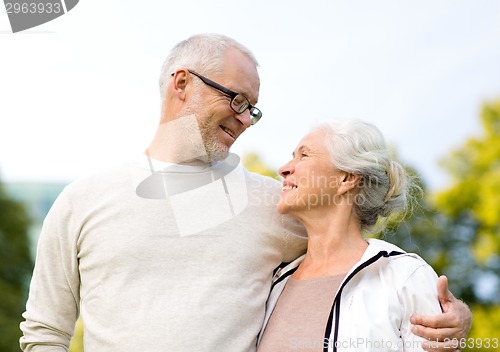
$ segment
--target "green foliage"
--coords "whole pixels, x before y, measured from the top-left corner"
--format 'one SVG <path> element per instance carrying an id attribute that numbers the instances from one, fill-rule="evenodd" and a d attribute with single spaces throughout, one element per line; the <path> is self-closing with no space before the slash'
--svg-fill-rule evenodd
<path id="1" fill-rule="evenodd" d="M 439 275 L 444 274 L 448 277 L 451 291 L 466 302 L 471 303 L 479 301 L 474 290 L 474 277 L 477 273 L 477 263 L 469 243 L 475 235 L 476 223 L 471 223 L 469 218 L 452 219 L 436 207 L 426 190 L 426 186 L 415 170 L 408 167 L 407 172 L 413 179 L 417 181 L 418 187 L 421 191 L 412 193 L 413 205 L 411 210 L 400 223 L 398 218 L 390 224 L 383 236 L 387 240 L 399 246 L 407 251 L 416 253 L 423 257 L 434 269 Z"/>
<path id="2" fill-rule="evenodd" d="M 453 292 L 468 303 L 499 304 L 500 258 L 498 254 L 500 250 L 500 101 L 487 104 L 483 108 L 481 118 L 484 129 L 483 135 L 478 138 L 469 138 L 460 149 L 453 151 L 443 163 L 452 178 L 449 188 L 429 197 L 421 199 L 413 215 L 398 227 L 393 227 L 387 236 L 388 240 L 397 244 L 406 250 L 418 253 L 432 265 L 438 273 L 447 275 Z M 485 295 L 480 282 L 487 279 L 497 287 L 496 293 Z"/>
<path id="3" fill-rule="evenodd" d="M 27 213 L 22 204 L 16 202 L 7 196 L 0 183 L 0 306 L 0 352 L 8 352 L 19 351 L 19 339 L 21 335 L 19 324 L 22 319 L 21 315 L 25 309 L 25 305 L 33 264 L 30 255 L 30 247 L 28 232 L 30 223 Z"/>
<path id="4" fill-rule="evenodd" d="M 500 242 L 499 238 L 500 232 L 500 101 L 485 104 L 482 110 L 481 119 L 484 128 L 483 135 L 479 138 L 472 138 L 466 141 L 463 147 L 453 152 L 451 156 L 442 163 L 445 166 L 454 179 L 453 185 L 447 190 L 438 194 L 436 201 L 437 205 L 452 218 L 467 216 L 478 223 L 478 237 L 476 243 L 476 254 L 479 260 L 486 262 L 500 250 Z"/>
<path id="5" fill-rule="evenodd" d="M 491 352 L 500 350 L 500 305 L 472 305 L 473 321 L 473 325 L 467 341 L 469 347 L 462 350 L 465 352 L 471 351 L 478 352 Z M 496 343 L 496 349 L 494 347 Z M 490 346 L 488 347 L 488 342 Z"/>
<path id="6" fill-rule="evenodd" d="M 469 242 L 476 265 L 476 269 L 471 280 L 475 279 L 482 274 L 500 279 L 500 147 L 500 101 L 486 103 L 483 107 L 481 114 L 481 121 L 484 129 L 481 137 L 468 139 L 461 148 L 453 152 L 443 163 L 453 178 L 453 183 L 450 188 L 436 195 L 436 206 L 451 219 L 451 224 L 461 226 L 460 229 Z M 497 294 L 491 303 L 500 303 L 500 294 L 497 287 Z"/>
<path id="7" fill-rule="evenodd" d="M 84 350 L 83 340 L 84 330 L 83 322 L 81 318 L 79 319 L 78 319 L 75 325 L 75 329 L 74 334 L 71 340 L 70 345 L 68 352 L 83 352 Z"/>
<path id="8" fill-rule="evenodd" d="M 258 154 L 254 153 L 250 153 L 243 156 L 242 163 L 249 171 L 274 178 L 276 178 L 278 175 L 277 171 L 267 166 L 262 160 Z"/>
<path id="9" fill-rule="evenodd" d="M 483 299 L 476 294 L 475 287 L 475 279 L 479 268 L 470 244 L 475 235 L 476 225 L 467 218 L 451 219 L 445 215 L 429 201 L 428 197 L 419 199 L 418 204 L 401 224 L 392 224 L 384 235 L 387 241 L 394 243 L 407 251 L 416 253 L 423 257 L 434 269 L 439 275 L 444 274 L 449 278 L 449 284 L 452 292 L 469 304 L 479 302 Z"/>
<path id="10" fill-rule="evenodd" d="M 498 350 L 498 347 L 489 349 L 479 346 L 481 342 L 493 339 L 500 343 L 500 207 L 500 100 L 484 104 L 481 114 L 483 130 L 481 137 L 468 139 L 461 148 L 454 151 L 443 163 L 452 177 L 452 183 L 450 188 L 437 194 L 435 198 L 435 204 L 449 219 L 449 228 L 464 239 L 464 249 L 455 257 L 457 282 L 460 281 L 472 288 L 472 302 L 476 303 L 473 307 L 473 325 L 470 335 L 477 342 L 463 351 L 487 351 Z M 482 287 L 474 285 L 483 277 L 488 277 L 495 286 L 495 292 L 488 298 L 481 295 Z M 469 268 L 464 267 L 463 262 L 468 263 Z"/>
<path id="11" fill-rule="evenodd" d="M 493 351 L 499 348 L 485 348 L 486 341 L 495 339 L 500 344 L 500 177 L 500 101 L 484 104 L 481 115 L 481 121 L 484 129 L 480 137 L 468 139 L 461 148 L 454 151 L 442 162 L 452 179 L 449 188 L 429 197 L 420 200 L 419 205 L 412 216 L 398 227 L 394 226 L 387 236 L 388 240 L 397 244 L 408 251 L 417 252 L 432 265 L 438 274 L 448 275 L 451 291 L 470 305 L 473 312 L 473 326 L 467 341 L 467 347 L 462 351 Z M 482 280 L 488 281 L 493 290 L 486 295 Z"/>

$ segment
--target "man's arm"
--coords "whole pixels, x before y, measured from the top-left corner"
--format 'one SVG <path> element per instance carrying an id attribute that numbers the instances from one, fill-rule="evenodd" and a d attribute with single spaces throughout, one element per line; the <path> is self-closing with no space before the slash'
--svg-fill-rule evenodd
<path id="1" fill-rule="evenodd" d="M 456 299 L 448 289 L 448 281 L 446 276 L 440 276 L 437 283 L 438 298 L 444 314 L 435 316 L 413 315 L 410 320 L 413 325 L 412 332 L 417 335 L 429 340 L 429 343 L 424 344 L 423 347 L 426 351 L 439 352 L 450 352 L 454 350 L 453 346 L 456 346 L 460 340 L 466 337 L 471 327 L 472 321 L 472 315 L 470 310 L 466 304 L 460 300 Z"/>
<path id="2" fill-rule="evenodd" d="M 38 243 L 35 266 L 31 282 L 29 296 L 26 306 L 26 312 L 22 315 L 25 319 L 20 325 L 23 335 L 20 339 L 21 350 L 30 352 L 47 351 L 67 351 L 79 311 L 79 281 L 78 260 L 75 245 L 72 245 L 74 236 L 70 236 L 71 230 L 71 218 L 72 210 L 71 205 L 64 192 L 55 202 L 44 222 Z"/>

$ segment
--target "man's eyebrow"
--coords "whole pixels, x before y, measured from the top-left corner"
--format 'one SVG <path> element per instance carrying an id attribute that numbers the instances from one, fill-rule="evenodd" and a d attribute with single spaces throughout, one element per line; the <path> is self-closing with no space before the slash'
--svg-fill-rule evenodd
<path id="1" fill-rule="evenodd" d="M 249 96 L 251 95 L 246 92 L 239 91 L 237 90 L 233 90 L 233 91 L 238 93 L 242 95 L 249 101 L 252 106 L 256 106 L 254 105 L 258 104 L 258 99 L 253 102 L 252 103 L 252 98 Z"/>

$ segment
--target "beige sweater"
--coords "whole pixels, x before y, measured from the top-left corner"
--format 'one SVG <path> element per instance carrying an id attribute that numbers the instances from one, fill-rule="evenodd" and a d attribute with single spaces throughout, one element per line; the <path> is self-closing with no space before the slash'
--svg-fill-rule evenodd
<path id="1" fill-rule="evenodd" d="M 254 351 L 257 335 L 261 327 L 273 269 L 283 261 L 290 261 L 305 251 L 306 241 L 302 228 L 290 220 L 277 214 L 275 207 L 281 186 L 277 181 L 251 173 L 243 168 L 220 163 L 216 166 L 203 168 L 171 167 L 152 173 L 149 168 L 130 165 L 116 168 L 70 185 L 62 192 L 46 218 L 39 241 L 35 268 L 26 309 L 21 327 L 24 334 L 20 341 L 23 351 L 66 351 L 77 319 L 80 313 L 85 324 L 85 352 L 199 351 L 238 352 Z"/>

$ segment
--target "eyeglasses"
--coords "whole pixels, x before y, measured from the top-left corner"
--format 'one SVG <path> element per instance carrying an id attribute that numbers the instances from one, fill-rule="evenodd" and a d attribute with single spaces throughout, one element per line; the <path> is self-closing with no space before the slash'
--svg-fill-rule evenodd
<path id="1" fill-rule="evenodd" d="M 262 113 L 259 109 L 252 105 L 250 103 L 246 97 L 240 93 L 232 91 L 213 81 L 191 70 L 187 71 L 196 76 L 201 80 L 207 85 L 213 88 L 218 90 L 231 98 L 230 105 L 231 109 L 238 114 L 242 114 L 246 109 L 249 109 L 251 121 L 251 125 L 255 125 L 259 121 L 262 116 Z"/>

